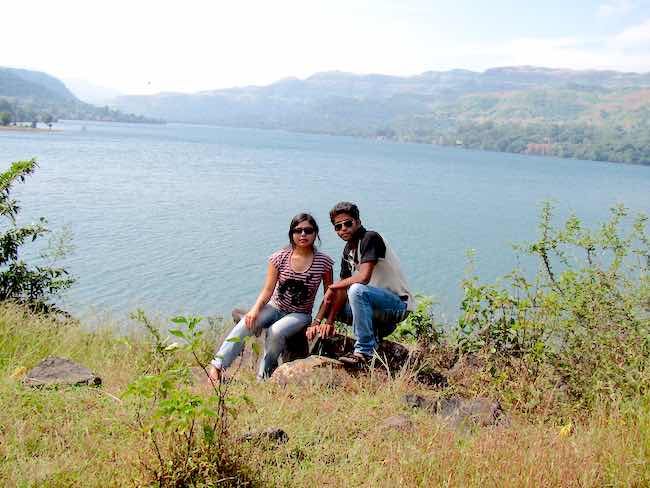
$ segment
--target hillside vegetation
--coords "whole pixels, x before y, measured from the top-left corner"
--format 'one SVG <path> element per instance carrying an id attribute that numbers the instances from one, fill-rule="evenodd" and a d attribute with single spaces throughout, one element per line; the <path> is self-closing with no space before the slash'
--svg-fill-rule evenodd
<path id="1" fill-rule="evenodd" d="M 645 216 L 630 217 L 623 207 L 612 208 L 609 219 L 590 230 L 576 216 L 557 224 L 548 205 L 542 210 L 537 241 L 518 246 L 518 252 L 536 257 L 540 263 L 538 275 L 527 278 L 516 269 L 496 284 L 483 283 L 471 274 L 463 283 L 464 295 L 457 324 L 438 324 L 426 299 L 392 337 L 411 342 L 414 362 L 388 373 L 378 360 L 375 368 L 337 384 L 279 384 L 255 381 L 253 365 L 248 359 L 229 370 L 229 381 L 218 385 L 207 385 L 203 368 L 232 323 L 216 319 L 177 317 L 158 323 L 139 311 L 132 315 L 131 334 L 119 336 L 109 322 L 91 329 L 71 319 L 37 313 L 6 301 L 0 304 L 0 484 L 6 486 L 346 486 L 570 487 L 641 486 L 650 485 L 650 249 Z M 441 418 L 406 406 L 402 396 L 417 393 L 443 398 L 453 395 L 493 398 L 500 403 L 509 420 L 493 426 L 451 425 Z M 49 355 L 63 356 L 83 363 L 103 378 L 103 386 L 32 389 L 20 383 L 27 370 Z M 278 427 L 288 433 L 284 443 L 244 434 L 269 427 Z M 449 383 L 429 387 L 417 380 L 424 371 L 446 374 Z M 385 420 L 397 414 L 405 415 L 410 423 L 402 429 L 387 428 Z M 452 364 L 475 364 L 452 376 Z"/>
<path id="2" fill-rule="evenodd" d="M 533 67 L 493 68 L 482 73 L 463 70 L 443 72 L 427 72 L 411 77 L 376 75 L 357 75 L 339 72 L 318 73 L 304 80 L 290 78 L 262 87 L 243 87 L 190 94 L 164 93 L 153 96 L 126 96 L 117 98 L 113 104 L 117 108 L 175 121 L 358 136 L 512 152 L 641 164 L 650 164 L 650 74 L 549 69 Z"/>
<path id="3" fill-rule="evenodd" d="M 48 123 L 55 120 L 64 119 L 129 122 L 157 122 L 154 119 L 117 110 L 107 107 L 97 107 L 81 101 L 76 98 L 60 80 L 45 73 L 35 71 L 0 67 L 0 123 L 32 122 L 37 121 Z"/>

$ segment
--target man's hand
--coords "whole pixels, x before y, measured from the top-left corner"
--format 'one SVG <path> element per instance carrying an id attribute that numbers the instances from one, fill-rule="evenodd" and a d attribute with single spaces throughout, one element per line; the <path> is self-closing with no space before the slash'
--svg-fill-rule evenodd
<path id="1" fill-rule="evenodd" d="M 327 338 L 333 336 L 335 332 L 335 328 L 334 324 L 331 324 L 325 323 L 318 326 L 318 332 L 322 338 Z"/>
<path id="2" fill-rule="evenodd" d="M 251 330 L 255 327 L 256 321 L 259 314 L 259 312 L 254 308 L 252 308 L 252 309 L 248 311 L 244 317 L 245 321 L 245 324 L 248 329 Z"/>
<path id="3" fill-rule="evenodd" d="M 337 290 L 347 288 L 347 287 L 344 282 L 344 280 L 340 280 L 331 284 L 328 289 L 328 293 L 331 290 Z"/>

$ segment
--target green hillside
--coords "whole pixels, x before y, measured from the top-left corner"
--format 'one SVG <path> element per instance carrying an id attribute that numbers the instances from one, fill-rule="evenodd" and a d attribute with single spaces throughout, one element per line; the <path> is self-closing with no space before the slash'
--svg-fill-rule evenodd
<path id="1" fill-rule="evenodd" d="M 67 119 L 130 122 L 157 122 L 154 119 L 117 110 L 106 107 L 99 107 L 88 104 L 77 99 L 60 80 L 44 73 L 35 71 L 0 67 L 0 123 L 13 123 Z"/>
<path id="2" fill-rule="evenodd" d="M 513 152 L 642 164 L 650 164 L 650 74 L 550 69 L 524 66 L 492 69 L 482 72 L 455 70 L 444 72 L 428 72 L 410 77 L 375 75 L 359 75 L 337 72 L 318 73 L 304 80 L 290 78 L 262 87 L 246 87 L 189 94 L 167 93 L 151 96 L 127 96 L 116 99 L 113 105 L 118 108 L 174 121 L 358 136 Z"/>

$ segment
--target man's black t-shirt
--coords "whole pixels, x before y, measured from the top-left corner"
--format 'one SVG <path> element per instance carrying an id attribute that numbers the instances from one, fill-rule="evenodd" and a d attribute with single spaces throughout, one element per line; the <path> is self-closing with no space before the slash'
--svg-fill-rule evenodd
<path id="1" fill-rule="evenodd" d="M 361 225 L 350 240 L 347 242 L 344 248 L 342 257 L 340 278 L 343 279 L 350 277 L 356 265 L 368 262 L 377 262 L 381 259 L 385 259 L 386 255 L 386 246 L 381 236 L 376 232 L 372 231 L 368 231 Z M 358 256 L 357 250 L 359 250 L 360 256 Z"/>

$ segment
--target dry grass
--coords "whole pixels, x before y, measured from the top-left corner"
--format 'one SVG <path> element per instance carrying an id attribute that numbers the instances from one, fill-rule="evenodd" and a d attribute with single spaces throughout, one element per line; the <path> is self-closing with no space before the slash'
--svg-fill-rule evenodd
<path id="1" fill-rule="evenodd" d="M 265 486 L 482 486 L 516 487 L 523 486 L 650 486 L 650 407 L 647 401 L 604 408 L 576 424 L 572 434 L 561 436 L 560 426 L 518 417 L 515 412 L 509 426 L 457 431 L 424 412 L 412 411 L 402 404 L 401 395 L 419 390 L 406 379 L 387 380 L 380 375 L 356 379 L 339 388 L 279 386 L 268 383 L 258 384 L 248 370 L 243 370 L 232 386 L 232 394 L 247 393 L 253 404 L 241 406 L 231 426 L 232 434 L 277 425 L 289 434 L 289 442 L 279 445 L 268 443 L 244 445 L 244 455 Z M 146 448 L 136 428 L 128 402 L 119 401 L 128 383 L 136 377 L 147 348 L 141 339 L 115 337 L 109 332 L 81 333 L 75 325 L 58 325 L 43 317 L 27 316 L 20 309 L 4 306 L 0 308 L 0 486 L 131 486 L 143 483 L 137 455 Z M 80 361 L 101 375 L 105 384 L 100 388 L 73 388 L 57 390 L 34 390 L 23 388 L 12 375 L 19 367 L 29 368 L 51 353 Z M 385 430 L 381 424 L 386 418 L 399 413 L 408 415 L 414 423 L 410 431 Z"/>

